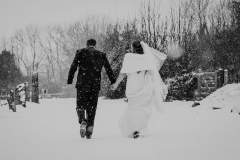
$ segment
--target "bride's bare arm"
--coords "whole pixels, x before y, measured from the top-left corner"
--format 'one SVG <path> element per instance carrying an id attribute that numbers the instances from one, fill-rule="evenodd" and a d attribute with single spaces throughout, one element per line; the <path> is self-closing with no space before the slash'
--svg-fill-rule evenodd
<path id="1" fill-rule="evenodd" d="M 127 74 L 121 73 L 120 73 L 116 81 L 113 85 L 114 89 L 115 87 L 116 89 L 119 84 L 123 79 L 126 75 Z"/>

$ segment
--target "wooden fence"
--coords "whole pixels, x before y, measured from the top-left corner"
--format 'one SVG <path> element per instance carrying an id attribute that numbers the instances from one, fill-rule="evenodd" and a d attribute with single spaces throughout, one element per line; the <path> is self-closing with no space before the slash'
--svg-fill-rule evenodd
<path id="1" fill-rule="evenodd" d="M 36 72 L 34 72 L 32 78 L 32 92 L 30 93 L 29 87 L 25 85 L 25 91 L 26 101 L 30 101 L 35 103 L 39 103 L 39 88 L 38 77 L 38 73 Z M 9 109 L 12 109 L 14 113 L 15 111 L 16 113 L 16 105 L 19 105 L 20 103 L 20 97 L 18 95 L 18 91 L 16 87 L 15 90 L 16 91 L 11 90 L 7 92 L 2 95 L 0 92 L 0 106 L 1 104 L 1 100 L 6 100 L 8 101 Z"/>
<path id="2" fill-rule="evenodd" d="M 7 100 L 9 106 L 9 110 L 13 110 L 13 112 L 16 112 L 16 106 L 19 102 L 17 101 L 20 99 L 16 98 L 18 96 L 16 96 L 14 91 L 11 92 L 7 95 L 0 95 L 0 106 L 1 104 L 1 100 Z"/>
<path id="3" fill-rule="evenodd" d="M 228 84 L 228 70 L 219 69 L 214 72 L 202 72 L 200 68 L 198 71 L 198 87 L 195 93 L 197 99 L 201 99 L 204 98 L 210 94 L 215 91 L 219 88 L 223 87 L 223 86 Z"/>

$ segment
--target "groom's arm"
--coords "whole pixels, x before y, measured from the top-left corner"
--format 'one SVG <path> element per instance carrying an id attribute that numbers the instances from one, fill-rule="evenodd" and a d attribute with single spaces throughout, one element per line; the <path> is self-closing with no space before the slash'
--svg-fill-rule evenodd
<path id="1" fill-rule="evenodd" d="M 79 54 L 79 50 L 77 50 L 73 61 L 70 68 L 68 76 L 67 84 L 72 84 L 72 83 L 74 76 L 75 73 L 77 69 L 79 61 L 80 61 Z"/>
<path id="2" fill-rule="evenodd" d="M 111 84 L 112 84 L 116 82 L 116 77 L 114 75 L 113 71 L 109 62 L 107 58 L 105 53 L 103 53 L 103 55 L 104 67 L 109 78 L 111 82 Z"/>

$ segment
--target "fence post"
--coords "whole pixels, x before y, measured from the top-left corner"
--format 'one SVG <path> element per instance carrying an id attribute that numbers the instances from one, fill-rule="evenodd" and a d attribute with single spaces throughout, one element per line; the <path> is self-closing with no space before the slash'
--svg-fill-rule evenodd
<path id="1" fill-rule="evenodd" d="M 29 85 L 25 85 L 25 89 L 26 101 L 29 101 L 29 103 L 31 98 L 30 95 L 30 89 Z"/>
<path id="2" fill-rule="evenodd" d="M 215 90 L 219 89 L 218 88 L 218 70 L 215 70 L 215 83 L 214 87 L 215 85 Z"/>
<path id="3" fill-rule="evenodd" d="M 12 106 L 13 112 L 16 112 L 16 99 L 17 101 L 16 96 L 16 92 L 14 90 L 13 95 L 13 99 Z"/>
<path id="4" fill-rule="evenodd" d="M 226 68 L 224 71 L 224 86 L 228 84 L 228 70 Z"/>
<path id="5" fill-rule="evenodd" d="M 39 85 L 38 80 L 38 72 L 34 72 L 32 76 L 32 102 L 37 103 L 39 103 L 39 92 L 38 83 Z"/>
<path id="6" fill-rule="evenodd" d="M 202 73 L 199 72 L 198 75 L 198 88 L 199 92 L 202 86 L 201 83 L 202 76 Z"/>
<path id="7" fill-rule="evenodd" d="M 196 97 L 196 99 L 201 99 L 201 91 L 202 83 L 201 85 L 202 74 L 202 70 L 200 69 L 198 69 L 198 81 L 197 88 L 196 92 L 197 90 L 197 95 L 195 95 Z"/>
<path id="8" fill-rule="evenodd" d="M 217 73 L 217 88 L 219 88 L 223 87 L 224 79 L 224 73 L 223 69 L 219 69 Z"/>
<path id="9" fill-rule="evenodd" d="M 239 83 L 240 81 L 240 70 L 238 70 L 237 75 L 237 82 L 235 83 Z"/>

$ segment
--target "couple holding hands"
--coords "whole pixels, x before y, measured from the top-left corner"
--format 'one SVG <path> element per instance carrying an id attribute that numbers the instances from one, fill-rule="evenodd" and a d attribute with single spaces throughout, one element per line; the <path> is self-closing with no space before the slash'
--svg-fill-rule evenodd
<path id="1" fill-rule="evenodd" d="M 126 96 L 128 100 L 128 105 L 126 108 L 119 121 L 119 127 L 123 136 L 134 138 L 138 138 L 141 131 L 145 130 L 154 107 L 158 113 L 164 113 L 164 107 L 163 102 L 167 94 L 167 88 L 161 78 L 159 71 L 167 56 L 164 54 L 150 47 L 145 43 L 141 41 L 134 41 L 132 44 L 131 53 L 126 53 L 122 65 L 122 67 L 117 79 L 115 77 L 106 56 L 106 54 L 95 49 L 96 44 L 96 40 L 92 39 L 87 41 L 87 47 L 79 50 L 77 50 L 75 57 L 69 71 L 68 80 L 67 84 L 72 84 L 75 72 L 78 68 L 78 73 L 76 86 L 77 92 L 77 105 L 76 109 L 80 126 L 80 134 L 83 139 L 85 137 L 90 140 L 93 133 L 94 121 L 96 112 L 101 79 L 101 72 L 103 65 L 111 82 L 111 89 L 115 90 L 124 77 L 127 76 L 126 92 Z"/>

